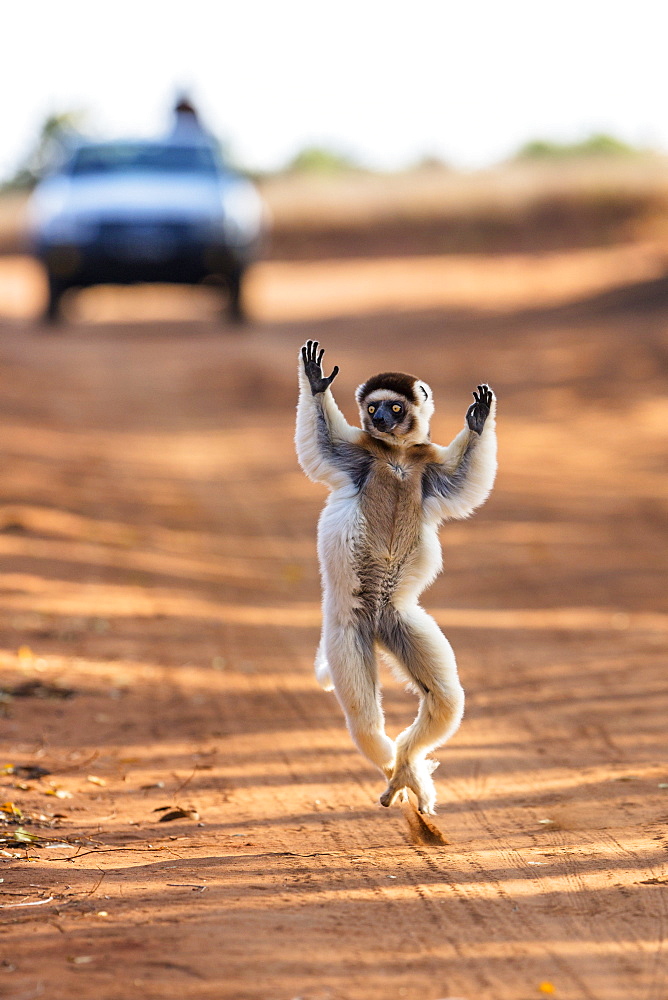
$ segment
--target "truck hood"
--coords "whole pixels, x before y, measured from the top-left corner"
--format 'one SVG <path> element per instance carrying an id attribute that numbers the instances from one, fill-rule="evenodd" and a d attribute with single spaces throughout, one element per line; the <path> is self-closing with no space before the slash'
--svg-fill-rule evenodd
<path id="1" fill-rule="evenodd" d="M 249 246 L 259 240 L 269 224 L 265 206 L 254 185 L 245 178 L 232 173 L 211 177 L 193 174 L 129 173 L 111 176 L 75 177 L 56 175 L 47 179 L 36 188 L 28 207 L 28 226 L 31 239 L 37 245 L 63 239 L 67 241 L 94 231 L 101 222 L 140 223 L 180 222 L 222 234 L 231 246 Z"/>
<path id="2" fill-rule="evenodd" d="M 46 223 L 55 216 L 71 216 L 83 222 L 93 222 L 101 219 L 123 221 L 167 218 L 194 221 L 213 221 L 223 216 L 223 200 L 227 189 L 231 190 L 240 181 L 232 176 L 229 181 L 189 175 L 129 174 L 109 177 L 71 178 L 61 176 L 45 181 L 36 191 L 33 197 L 30 212 L 33 223 L 38 226 Z"/>

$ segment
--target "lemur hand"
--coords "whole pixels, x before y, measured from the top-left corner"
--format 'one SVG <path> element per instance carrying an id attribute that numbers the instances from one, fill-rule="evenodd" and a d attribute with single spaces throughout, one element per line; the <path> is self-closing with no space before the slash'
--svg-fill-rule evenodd
<path id="1" fill-rule="evenodd" d="M 324 377 L 321 364 L 324 353 L 324 349 L 318 350 L 319 342 L 308 341 L 302 348 L 302 357 L 306 376 L 310 384 L 311 390 L 313 395 L 324 392 L 329 386 L 339 372 L 338 366 L 334 366 L 332 372 L 328 377 Z"/>
<path id="2" fill-rule="evenodd" d="M 490 388 L 487 384 L 482 384 L 477 386 L 478 392 L 473 392 L 475 401 L 469 408 L 466 415 L 466 418 L 469 428 L 479 434 L 482 433 L 486 420 L 489 415 L 493 398 L 493 394 Z"/>

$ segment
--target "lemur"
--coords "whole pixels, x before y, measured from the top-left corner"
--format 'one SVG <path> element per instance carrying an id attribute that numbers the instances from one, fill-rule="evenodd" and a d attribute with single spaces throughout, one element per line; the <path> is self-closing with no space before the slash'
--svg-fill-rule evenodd
<path id="1" fill-rule="evenodd" d="M 418 604 L 418 597 L 443 568 L 438 528 L 442 520 L 467 517 L 490 495 L 496 472 L 495 397 L 487 384 L 479 384 L 462 430 L 446 448 L 430 443 L 429 427 L 434 408 L 432 392 L 427 383 L 409 374 L 388 371 L 371 377 L 356 390 L 362 428 L 349 426 L 334 399 L 330 386 L 339 371 L 338 365 L 325 378 L 318 341 L 308 341 L 301 349 L 299 368 L 300 389 L 295 440 L 299 462 L 309 479 L 327 484 L 331 491 L 318 524 L 318 550 L 323 592 L 323 629 L 316 657 L 316 675 L 323 689 L 335 691 L 356 746 L 389 780 L 379 802 L 387 807 L 413 790 L 420 813 L 433 814 L 437 796 L 431 774 L 439 764 L 425 755 L 448 740 L 458 728 L 464 711 L 464 697 L 452 648 L 432 617 Z M 414 722 L 393 741 L 385 733 L 376 659 L 379 650 L 419 696 L 419 709 Z"/>

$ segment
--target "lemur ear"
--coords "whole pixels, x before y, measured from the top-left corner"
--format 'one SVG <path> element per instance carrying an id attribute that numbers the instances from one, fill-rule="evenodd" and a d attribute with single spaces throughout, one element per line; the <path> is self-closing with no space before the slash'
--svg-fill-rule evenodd
<path id="1" fill-rule="evenodd" d="M 429 400 L 430 396 L 430 390 L 426 383 L 418 382 L 417 386 L 422 393 L 424 397 L 424 401 Z"/>

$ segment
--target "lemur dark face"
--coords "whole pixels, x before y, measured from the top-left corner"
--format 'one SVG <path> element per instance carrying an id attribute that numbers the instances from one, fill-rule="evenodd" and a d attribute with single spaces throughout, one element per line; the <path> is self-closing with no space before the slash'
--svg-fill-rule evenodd
<path id="1" fill-rule="evenodd" d="M 379 393 L 375 393 L 372 398 L 366 399 L 366 410 L 370 417 L 374 430 L 385 433 L 391 433 L 405 422 L 407 406 L 407 401 L 398 396 L 391 395 L 384 399 Z M 413 422 L 411 417 L 409 424 Z"/>
<path id="2" fill-rule="evenodd" d="M 433 403 L 429 387 L 412 375 L 391 372 L 376 375 L 359 387 L 356 394 L 363 428 L 371 435 L 392 445 L 422 443 L 429 440 L 429 421 L 433 412 Z"/>

